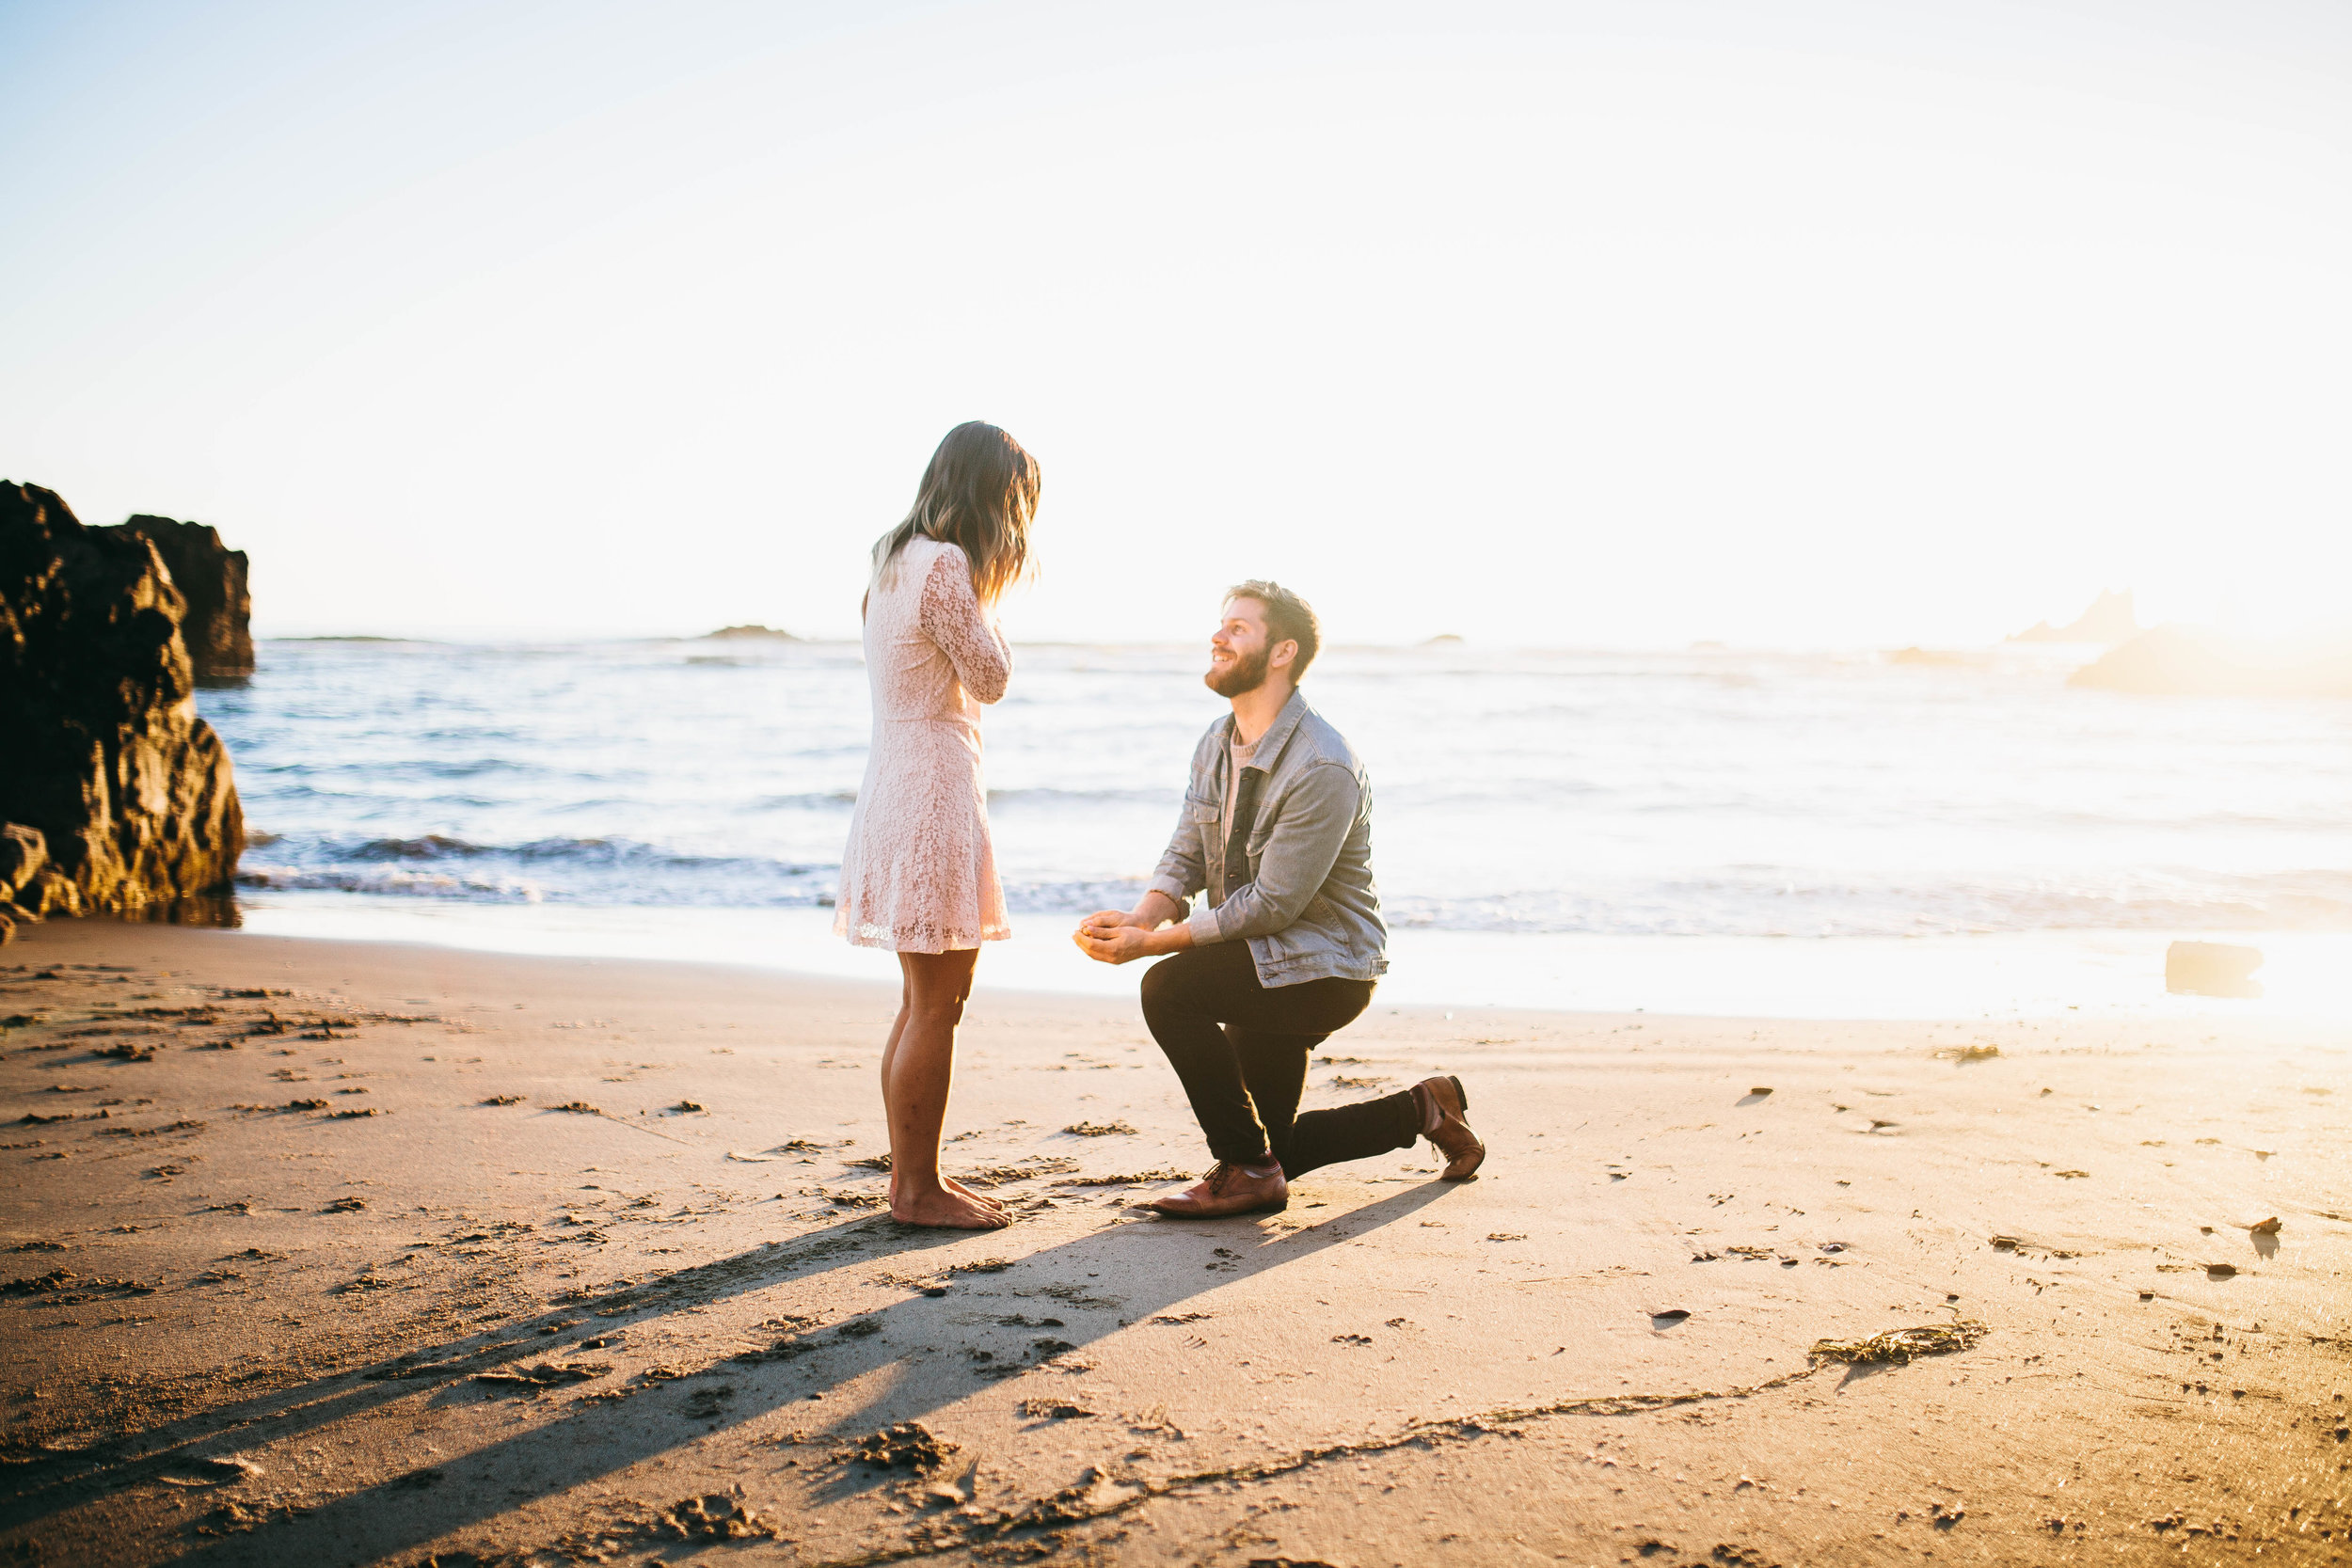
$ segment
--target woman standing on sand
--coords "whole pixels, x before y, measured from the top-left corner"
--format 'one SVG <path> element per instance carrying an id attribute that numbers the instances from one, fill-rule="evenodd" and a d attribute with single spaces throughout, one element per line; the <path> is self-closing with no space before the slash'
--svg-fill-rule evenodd
<path id="1" fill-rule="evenodd" d="M 951 429 L 930 459 L 911 514 L 877 542 L 864 612 L 864 646 L 875 712 L 872 742 L 842 862 L 835 931 L 856 944 L 897 951 L 902 970 L 902 1002 L 882 1058 L 881 1080 L 891 1145 L 891 1213 L 909 1224 L 985 1230 L 1008 1224 L 1002 1204 L 939 1174 L 939 1158 L 957 1027 L 970 991 L 979 943 L 1010 936 L 986 817 L 977 705 L 1001 699 L 1010 678 L 1010 650 L 988 611 L 1030 564 L 1027 534 L 1041 493 L 1039 465 L 1007 432 L 974 420 Z"/>

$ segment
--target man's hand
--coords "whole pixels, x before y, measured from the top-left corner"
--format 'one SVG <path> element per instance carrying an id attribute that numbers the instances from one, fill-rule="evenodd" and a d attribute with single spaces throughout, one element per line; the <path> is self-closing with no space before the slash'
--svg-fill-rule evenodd
<path id="1" fill-rule="evenodd" d="M 1156 934 L 1121 922 L 1099 927 L 1090 921 L 1080 926 L 1073 938 L 1080 949 L 1089 957 L 1105 963 L 1120 964 L 1149 955 L 1152 950 L 1151 939 Z"/>
<path id="2" fill-rule="evenodd" d="M 1192 945 L 1190 928 L 1181 924 L 1168 925 L 1183 910 L 1181 905 L 1156 890 L 1147 893 L 1133 911 L 1099 911 L 1082 920 L 1073 934 L 1073 942 L 1089 957 L 1105 963 L 1120 964 L 1136 958 L 1180 951 Z"/>

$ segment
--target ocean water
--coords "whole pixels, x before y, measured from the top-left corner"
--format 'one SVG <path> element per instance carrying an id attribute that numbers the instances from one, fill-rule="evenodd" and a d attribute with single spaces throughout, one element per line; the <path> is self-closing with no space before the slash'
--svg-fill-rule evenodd
<path id="1" fill-rule="evenodd" d="M 2083 966 L 2082 998 L 2105 1006 L 2137 996 L 2171 937 L 2271 938 L 2272 973 L 2308 1005 L 2352 949 L 2352 702 L 2158 698 L 2069 689 L 2085 649 L 2013 646 L 1931 665 L 1869 654 L 1518 652 L 1463 645 L 1326 651 L 1308 681 L 1311 699 L 1356 744 L 1375 781 L 1375 863 L 1399 949 L 1391 993 L 1478 1001 L 1763 1012 L 1900 1009 L 1906 994 L 1931 995 L 1935 1012 L 2067 1005 L 2069 964 Z M 888 957 L 834 952 L 825 928 L 869 723 L 860 652 L 851 644 L 692 640 L 501 646 L 358 641 L 267 641 L 252 685 L 201 698 L 233 754 L 252 836 L 241 895 L 256 928 L 399 935 L 546 950 L 700 954 L 859 974 Z M 1089 990 L 1105 980 L 1061 941 L 1076 914 L 1133 902 L 1172 827 L 1193 743 L 1222 705 L 1200 686 L 1199 648 L 1021 647 L 1012 692 L 985 717 L 991 821 L 1016 925 L 1021 983 Z M 1612 969 L 1641 975 L 1645 1004 L 1611 990 Z M 1935 973 L 1934 952 L 2006 979 Z M 1402 973 L 1421 954 L 1438 990 Z M 1674 975 L 1705 954 L 1677 999 Z"/>

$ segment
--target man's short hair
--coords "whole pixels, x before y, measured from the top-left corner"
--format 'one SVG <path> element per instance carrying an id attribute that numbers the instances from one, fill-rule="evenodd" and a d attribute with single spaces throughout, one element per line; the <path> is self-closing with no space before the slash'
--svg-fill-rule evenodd
<path id="1" fill-rule="evenodd" d="M 1271 641 L 1294 640 L 1298 651 L 1289 673 L 1295 685 L 1302 678 L 1320 648 L 1320 624 L 1311 607 L 1296 594 L 1273 581 L 1250 578 L 1227 590 L 1226 602 L 1246 596 L 1262 604 Z"/>

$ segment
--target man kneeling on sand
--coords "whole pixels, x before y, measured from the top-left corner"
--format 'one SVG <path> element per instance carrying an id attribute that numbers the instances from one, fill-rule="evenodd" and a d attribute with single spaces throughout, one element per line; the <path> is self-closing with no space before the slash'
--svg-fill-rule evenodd
<path id="1" fill-rule="evenodd" d="M 1167 955 L 1145 974 L 1140 990 L 1145 1021 L 1179 1076 L 1216 1163 L 1203 1181 L 1152 1205 L 1168 1216 L 1203 1218 L 1283 1210 L 1291 1180 L 1324 1165 L 1406 1148 L 1426 1135 L 1446 1158 L 1445 1180 L 1469 1179 L 1486 1152 L 1466 1121 L 1466 1098 L 1458 1077 L 1431 1077 L 1411 1089 L 1352 1105 L 1297 1114 L 1311 1050 L 1365 1011 L 1386 965 L 1385 935 L 1369 858 L 1371 796 L 1363 767 L 1342 736 L 1296 690 L 1320 644 L 1317 619 L 1302 598 L 1275 583 L 1251 580 L 1229 591 L 1204 682 L 1232 704 L 1198 744 L 1176 832 L 1143 897 L 1132 911 L 1101 911 L 1081 922 L 1074 940 L 1089 956 L 1110 964 Z"/>

